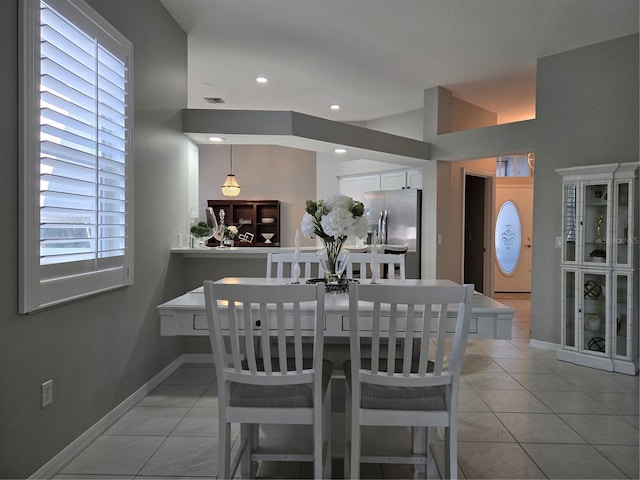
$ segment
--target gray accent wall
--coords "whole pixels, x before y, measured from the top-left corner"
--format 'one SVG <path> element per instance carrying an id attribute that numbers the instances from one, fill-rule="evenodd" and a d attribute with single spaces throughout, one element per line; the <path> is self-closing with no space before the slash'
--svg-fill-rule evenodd
<path id="1" fill-rule="evenodd" d="M 89 0 L 87 1 L 134 44 L 134 151 L 135 282 L 132 286 L 28 315 L 18 315 L 18 109 L 18 0 L 1 0 L 0 5 L 0 108 L 0 216 L 2 220 L 0 258 L 0 470 L 0 478 L 27 478 L 184 352 L 183 339 L 160 337 L 156 305 L 182 292 L 182 265 L 171 261 L 169 250 L 176 238 L 175 227 L 184 221 L 187 210 L 187 139 L 182 132 L 181 111 L 187 103 L 187 37 L 157 0 Z M 41 383 L 53 378 L 53 404 L 41 409 Z"/>
<path id="2" fill-rule="evenodd" d="M 555 247 L 555 237 L 561 234 L 561 179 L 554 169 L 565 167 L 620 162 L 639 162 L 639 36 L 636 34 L 540 59 L 537 68 L 536 120 L 533 230 L 534 235 L 532 286 L 531 339 L 560 344 L 560 249 Z"/>

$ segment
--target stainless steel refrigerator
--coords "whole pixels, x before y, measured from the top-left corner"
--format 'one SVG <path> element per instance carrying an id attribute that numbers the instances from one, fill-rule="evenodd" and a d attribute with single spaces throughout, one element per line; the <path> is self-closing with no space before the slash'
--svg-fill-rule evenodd
<path id="1" fill-rule="evenodd" d="M 396 190 L 364 192 L 363 201 L 365 208 L 365 213 L 369 227 L 369 238 L 371 243 L 375 231 L 380 238 L 380 243 L 392 246 L 407 245 L 408 249 L 405 258 L 406 278 L 420 278 L 421 272 L 421 219 L 422 191 L 418 189 L 402 189 Z"/>

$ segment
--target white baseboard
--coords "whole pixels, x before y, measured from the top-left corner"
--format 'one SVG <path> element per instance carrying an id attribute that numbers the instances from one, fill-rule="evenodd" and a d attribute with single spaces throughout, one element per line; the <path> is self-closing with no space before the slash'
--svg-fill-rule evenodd
<path id="1" fill-rule="evenodd" d="M 181 365 L 188 364 L 214 364 L 213 354 L 183 354 L 180 358 L 183 360 Z"/>
<path id="2" fill-rule="evenodd" d="M 101 435 L 111 426 L 180 367 L 185 364 L 200 364 L 213 363 L 213 356 L 209 354 L 183 354 L 168 365 L 151 379 L 123 401 L 54 457 L 28 478 L 31 479 L 46 479 L 51 478 L 59 472 L 61 468 Z"/>
<path id="3" fill-rule="evenodd" d="M 530 347 L 544 350 L 557 351 L 560 347 L 560 345 L 558 344 L 532 339 L 530 339 L 529 344 Z"/>

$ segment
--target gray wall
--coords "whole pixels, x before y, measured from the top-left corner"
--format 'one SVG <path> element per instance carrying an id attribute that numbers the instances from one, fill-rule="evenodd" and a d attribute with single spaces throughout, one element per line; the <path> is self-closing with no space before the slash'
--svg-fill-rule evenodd
<path id="1" fill-rule="evenodd" d="M 26 316 L 18 315 L 17 264 L 18 190 L 18 0 L 1 0 L 0 5 L 0 99 L 0 209 L 3 227 L 0 231 L 0 418 L 0 478 L 24 478 L 32 474 L 183 352 L 183 339 L 160 337 L 156 305 L 181 293 L 182 267 L 170 262 L 169 248 L 175 240 L 175 225 L 183 221 L 188 207 L 179 200 L 187 197 L 187 139 L 182 133 L 180 111 L 187 103 L 187 38 L 157 0 L 89 0 L 90 4 L 134 44 L 134 111 L 135 285 Z M 40 405 L 40 384 L 53 378 L 54 403 L 43 409 Z"/>
<path id="2" fill-rule="evenodd" d="M 534 200 L 534 238 L 532 288 L 532 339 L 555 343 L 560 343 L 560 249 L 555 248 L 555 237 L 561 233 L 561 180 L 555 169 L 563 167 L 619 162 L 639 162 L 639 85 L 638 81 L 639 63 L 638 34 L 539 59 L 537 68 L 536 127 L 535 151 L 536 157 Z"/>

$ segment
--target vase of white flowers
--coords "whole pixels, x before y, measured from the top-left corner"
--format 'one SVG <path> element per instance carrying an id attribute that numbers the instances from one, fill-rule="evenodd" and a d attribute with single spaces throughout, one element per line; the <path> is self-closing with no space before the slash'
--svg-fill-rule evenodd
<path id="1" fill-rule="evenodd" d="M 317 201 L 307 200 L 305 207 L 305 213 L 301 222 L 301 231 L 307 238 L 319 238 L 324 246 L 324 250 L 319 252 L 318 256 L 325 274 L 327 283 L 338 283 L 348 260 L 348 254 L 340 252 L 349 234 L 359 238 L 367 234 L 367 224 L 364 215 L 364 204 L 347 196 L 337 194 Z"/>
<path id="2" fill-rule="evenodd" d="M 223 233 L 223 237 L 221 243 L 223 247 L 233 247 L 235 239 L 238 235 L 238 231 L 237 227 L 232 225 L 225 227 Z"/>

